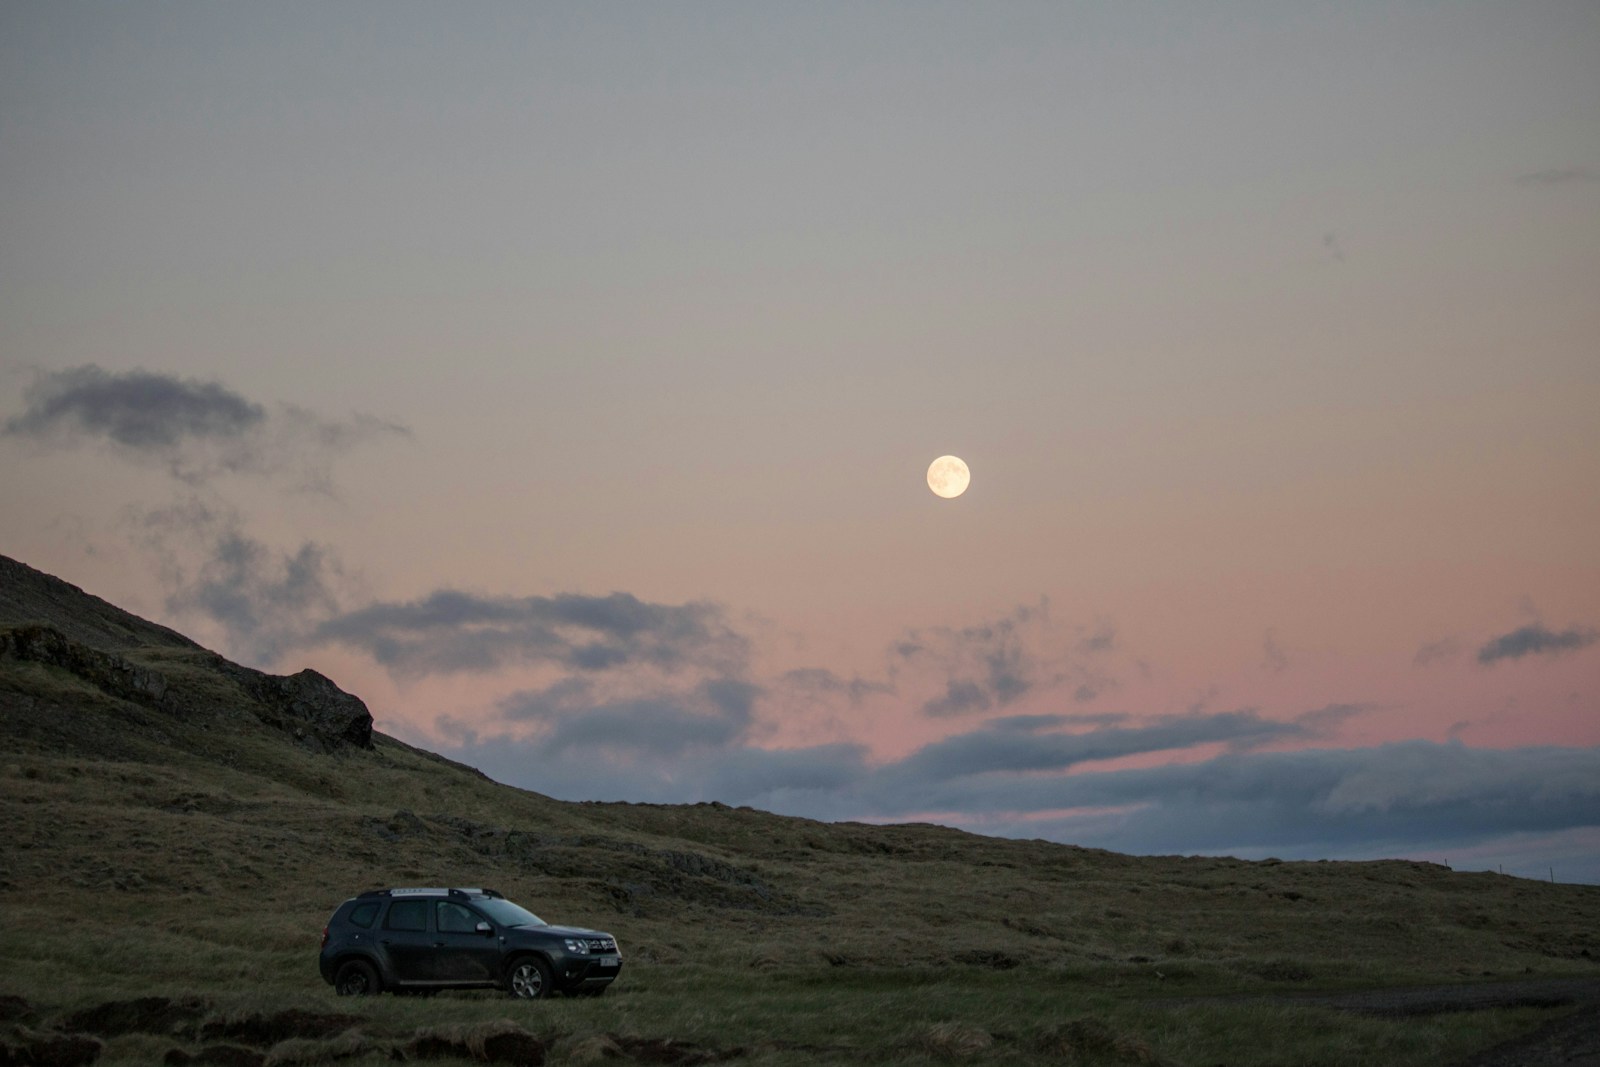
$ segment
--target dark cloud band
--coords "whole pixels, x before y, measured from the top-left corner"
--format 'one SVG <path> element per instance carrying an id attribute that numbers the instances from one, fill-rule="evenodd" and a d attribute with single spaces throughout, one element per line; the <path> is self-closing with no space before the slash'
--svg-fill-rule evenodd
<path id="1" fill-rule="evenodd" d="M 1600 631 L 1576 626 L 1563 631 L 1552 631 L 1538 624 L 1531 624 L 1494 638 L 1481 647 L 1477 654 L 1478 663 L 1488 665 L 1504 659 L 1517 659 L 1531 655 L 1552 655 L 1579 650 L 1600 641 Z"/>
<path id="2" fill-rule="evenodd" d="M 514 663 L 548 663 L 576 671 L 595 671 L 631 665 L 645 665 L 668 671 L 693 667 L 737 675 L 747 655 L 746 640 L 725 624 L 719 607 L 705 603 L 670 605 L 645 602 L 625 592 L 601 596 L 567 594 L 551 597 L 485 597 L 455 590 L 440 590 L 418 601 L 378 603 L 325 621 L 310 636 L 310 643 L 333 642 L 363 651 L 397 675 L 416 675 L 490 671 Z"/>
<path id="3" fill-rule="evenodd" d="M 233 439 L 251 430 L 267 418 L 264 408 L 214 382 L 203 382 L 140 371 L 112 374 L 92 364 L 44 376 L 28 390 L 26 411 L 6 421 L 6 434 L 38 438 L 72 436 L 101 437 L 133 450 L 166 450 L 187 439 Z"/>

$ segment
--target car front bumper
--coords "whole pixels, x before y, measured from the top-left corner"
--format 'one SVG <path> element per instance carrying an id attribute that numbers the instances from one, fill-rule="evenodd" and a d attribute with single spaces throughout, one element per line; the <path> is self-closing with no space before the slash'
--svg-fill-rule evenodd
<path id="1" fill-rule="evenodd" d="M 617 978 L 622 968 L 621 957 L 614 953 L 608 955 L 592 956 L 565 955 L 555 963 L 554 985 L 562 990 L 578 990 L 604 988 Z"/>

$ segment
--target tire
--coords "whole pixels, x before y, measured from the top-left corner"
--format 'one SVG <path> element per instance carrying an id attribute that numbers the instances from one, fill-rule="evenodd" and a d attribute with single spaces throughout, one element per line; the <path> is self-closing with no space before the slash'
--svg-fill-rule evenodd
<path id="1" fill-rule="evenodd" d="M 364 960 L 350 960 L 341 965 L 335 975 L 334 989 L 338 996 L 352 996 L 375 995 L 381 992 L 381 984 L 374 968 Z"/>
<path id="2" fill-rule="evenodd" d="M 525 1000 L 542 999 L 550 994 L 553 981 L 550 969 L 541 958 L 526 956 L 513 961 L 507 970 L 507 988 L 513 998 Z"/>

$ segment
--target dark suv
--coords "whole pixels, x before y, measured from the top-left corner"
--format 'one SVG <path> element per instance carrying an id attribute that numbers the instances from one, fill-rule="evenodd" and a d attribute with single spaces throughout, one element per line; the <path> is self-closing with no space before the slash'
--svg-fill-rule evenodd
<path id="1" fill-rule="evenodd" d="M 319 965 L 322 976 L 341 995 L 375 994 L 384 991 L 428 992 L 449 988 L 495 987 L 523 999 L 543 998 L 554 991 L 585 995 L 600 995 L 620 973 L 621 959 L 614 936 L 595 930 L 550 925 L 493 889 L 395 888 L 368 891 L 339 905 L 324 930 Z"/>

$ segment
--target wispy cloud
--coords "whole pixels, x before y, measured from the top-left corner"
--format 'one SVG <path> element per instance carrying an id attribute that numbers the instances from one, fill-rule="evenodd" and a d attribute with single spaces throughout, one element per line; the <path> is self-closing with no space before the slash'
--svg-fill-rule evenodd
<path id="1" fill-rule="evenodd" d="M 1280 674 L 1289 667 L 1289 657 L 1277 640 L 1273 631 L 1269 629 L 1264 636 L 1262 649 L 1263 655 L 1263 669 L 1275 674 Z"/>
<path id="2" fill-rule="evenodd" d="M 165 608 L 181 617 L 197 617 L 218 628 L 229 654 L 263 668 L 277 663 L 287 651 L 302 644 L 319 622 L 338 613 L 340 595 L 349 585 L 336 555 L 327 547 L 306 540 L 291 551 L 279 551 L 248 535 L 241 514 L 224 504 L 192 494 L 164 507 L 131 513 L 135 535 L 158 559 L 158 570 L 169 591 Z"/>
<path id="3" fill-rule="evenodd" d="M 619 591 L 602 597 L 577 594 L 523 597 L 489 597 L 445 588 L 417 601 L 375 603 L 325 621 L 310 636 L 311 641 L 338 643 L 364 652 L 398 676 L 494 671 L 515 664 L 543 663 L 574 671 L 595 671 L 640 664 L 669 672 L 683 667 L 737 675 L 748 657 L 748 640 L 728 626 L 721 608 L 710 603 L 656 604 Z"/>
<path id="4" fill-rule="evenodd" d="M 404 427 L 363 414 L 332 420 L 295 405 L 265 406 L 218 383 L 140 370 L 112 372 L 92 364 L 40 375 L 26 391 L 24 411 L 4 421 L 3 435 L 42 447 L 74 447 L 99 442 L 130 462 L 155 464 L 188 486 L 199 486 L 225 473 L 290 477 L 298 488 L 330 492 L 330 458 L 364 442 L 386 436 L 409 436 Z"/>
<path id="5" fill-rule="evenodd" d="M 1600 184 L 1600 169 L 1586 166 L 1553 168 L 1517 176 L 1514 180 L 1519 186 L 1551 186 L 1571 184 Z"/>
<path id="6" fill-rule="evenodd" d="M 1494 638 L 1482 646 L 1477 653 L 1478 663 L 1488 665 L 1504 659 L 1517 659 L 1531 655 L 1555 655 L 1582 649 L 1600 640 L 1600 632 L 1590 628 L 1575 626 L 1563 631 L 1553 631 L 1535 622 Z"/>
<path id="7" fill-rule="evenodd" d="M 1461 653 L 1461 643 L 1456 637 L 1446 637 L 1439 640 L 1426 643 L 1419 647 L 1413 658 L 1413 665 L 1419 667 L 1428 666 L 1438 662 L 1454 659 Z"/>
<path id="8" fill-rule="evenodd" d="M 1116 631 L 1109 621 L 1099 620 L 1092 629 L 1076 628 L 1075 633 L 1061 633 L 1050 618 L 1048 601 L 1042 599 L 1037 605 L 1022 605 L 1000 619 L 959 627 L 926 627 L 909 630 L 890 650 L 891 678 L 903 668 L 941 688 L 921 704 L 923 715 L 942 718 L 966 716 L 1007 707 L 1025 696 L 1038 695 L 1065 684 L 1075 685 L 1074 700 L 1088 703 L 1116 684 L 1097 664 L 1117 647 Z"/>
<path id="9" fill-rule="evenodd" d="M 621 700 L 594 702 L 590 684 L 581 679 L 568 679 L 547 690 L 519 693 L 502 701 L 501 710 L 509 720 L 542 725 L 535 747 L 543 757 L 575 752 L 627 752 L 658 759 L 675 757 L 692 748 L 725 748 L 746 737 L 752 722 L 754 701 L 760 693 L 759 687 L 734 679 L 710 679 L 685 690 L 660 692 Z"/>
<path id="10" fill-rule="evenodd" d="M 1006 718 L 1001 729 L 981 729 L 932 742 L 894 766 L 893 778 L 903 782 L 934 783 L 997 772 L 1066 771 L 1081 764 L 1143 754 L 1179 751 L 1217 742 L 1245 749 L 1287 738 L 1304 737 L 1307 732 L 1303 725 L 1265 720 L 1253 709 L 1213 714 L 1163 718 L 1142 726 L 1109 725 L 1077 733 L 1016 730 L 1016 718 Z"/>
<path id="11" fill-rule="evenodd" d="M 825 668 L 797 668 L 785 672 L 779 677 L 778 684 L 795 692 L 823 697 L 843 697 L 854 707 L 870 696 L 892 694 L 896 690 L 891 683 L 868 680 L 858 676 L 846 679 Z"/>

